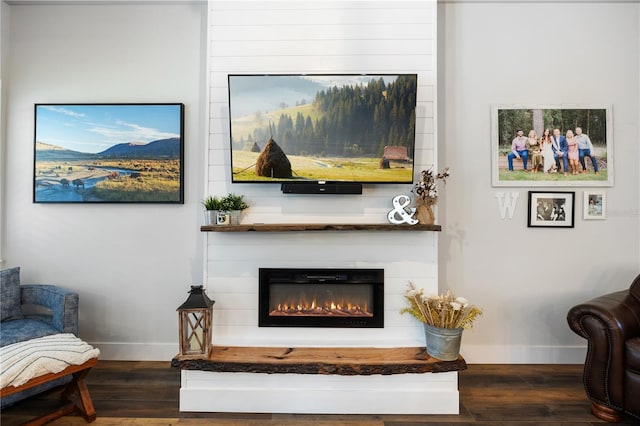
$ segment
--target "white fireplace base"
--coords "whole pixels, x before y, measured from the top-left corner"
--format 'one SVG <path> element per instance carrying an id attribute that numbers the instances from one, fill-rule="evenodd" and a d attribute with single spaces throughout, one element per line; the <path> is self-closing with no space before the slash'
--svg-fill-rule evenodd
<path id="1" fill-rule="evenodd" d="M 290 374 L 237 373 L 193 370 L 181 370 L 180 412 L 222 412 L 328 414 L 459 414 L 458 372 L 357 376 Z"/>

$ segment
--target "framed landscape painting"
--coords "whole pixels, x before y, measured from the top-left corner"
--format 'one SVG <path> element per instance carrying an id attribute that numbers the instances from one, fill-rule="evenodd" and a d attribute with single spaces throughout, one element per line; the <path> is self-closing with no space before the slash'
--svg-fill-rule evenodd
<path id="1" fill-rule="evenodd" d="M 150 103 L 146 104 L 35 104 L 35 110 L 33 199 L 35 203 L 184 203 L 183 176 L 183 165 L 184 105 L 180 103 Z"/>
<path id="2" fill-rule="evenodd" d="M 492 109 L 492 186 L 523 186 L 527 187 L 548 186 L 613 186 L 613 148 L 611 107 L 606 105 L 584 105 L 580 106 L 562 105 L 494 105 Z"/>

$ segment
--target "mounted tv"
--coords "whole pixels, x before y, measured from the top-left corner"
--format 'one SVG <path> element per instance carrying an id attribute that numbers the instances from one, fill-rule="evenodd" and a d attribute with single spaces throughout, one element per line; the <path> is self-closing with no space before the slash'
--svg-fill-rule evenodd
<path id="1" fill-rule="evenodd" d="M 350 192 L 349 184 L 357 186 L 366 183 L 385 184 L 412 183 L 415 142 L 415 117 L 417 86 L 417 74 L 380 74 L 246 75 L 232 74 L 228 76 L 229 98 L 232 183 L 282 183 L 284 192 L 297 192 L 286 188 L 308 188 L 300 192 L 324 192 L 308 189 L 314 184 L 336 184 Z"/>

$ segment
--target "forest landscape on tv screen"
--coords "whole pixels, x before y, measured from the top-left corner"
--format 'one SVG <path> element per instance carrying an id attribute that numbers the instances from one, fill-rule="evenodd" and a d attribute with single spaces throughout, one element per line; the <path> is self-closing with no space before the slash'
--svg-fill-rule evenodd
<path id="1" fill-rule="evenodd" d="M 411 183 L 413 179 L 413 163 L 415 143 L 415 116 L 417 85 L 417 74 L 375 75 L 244 75 L 230 74 L 228 77 L 232 176 L 232 182 L 310 182 Z"/>

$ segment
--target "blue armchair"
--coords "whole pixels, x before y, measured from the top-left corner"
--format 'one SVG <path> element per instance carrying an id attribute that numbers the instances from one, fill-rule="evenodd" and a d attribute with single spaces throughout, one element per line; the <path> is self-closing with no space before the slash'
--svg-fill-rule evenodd
<path id="1" fill-rule="evenodd" d="M 0 347 L 44 336 L 61 333 L 72 333 L 76 335 L 78 331 L 78 305 L 79 297 L 77 293 L 52 285 L 20 285 L 19 267 L 0 271 L 1 297 Z M 69 376 L 2 398 L 0 407 L 5 407 L 30 396 L 63 384 L 72 378 Z"/>

